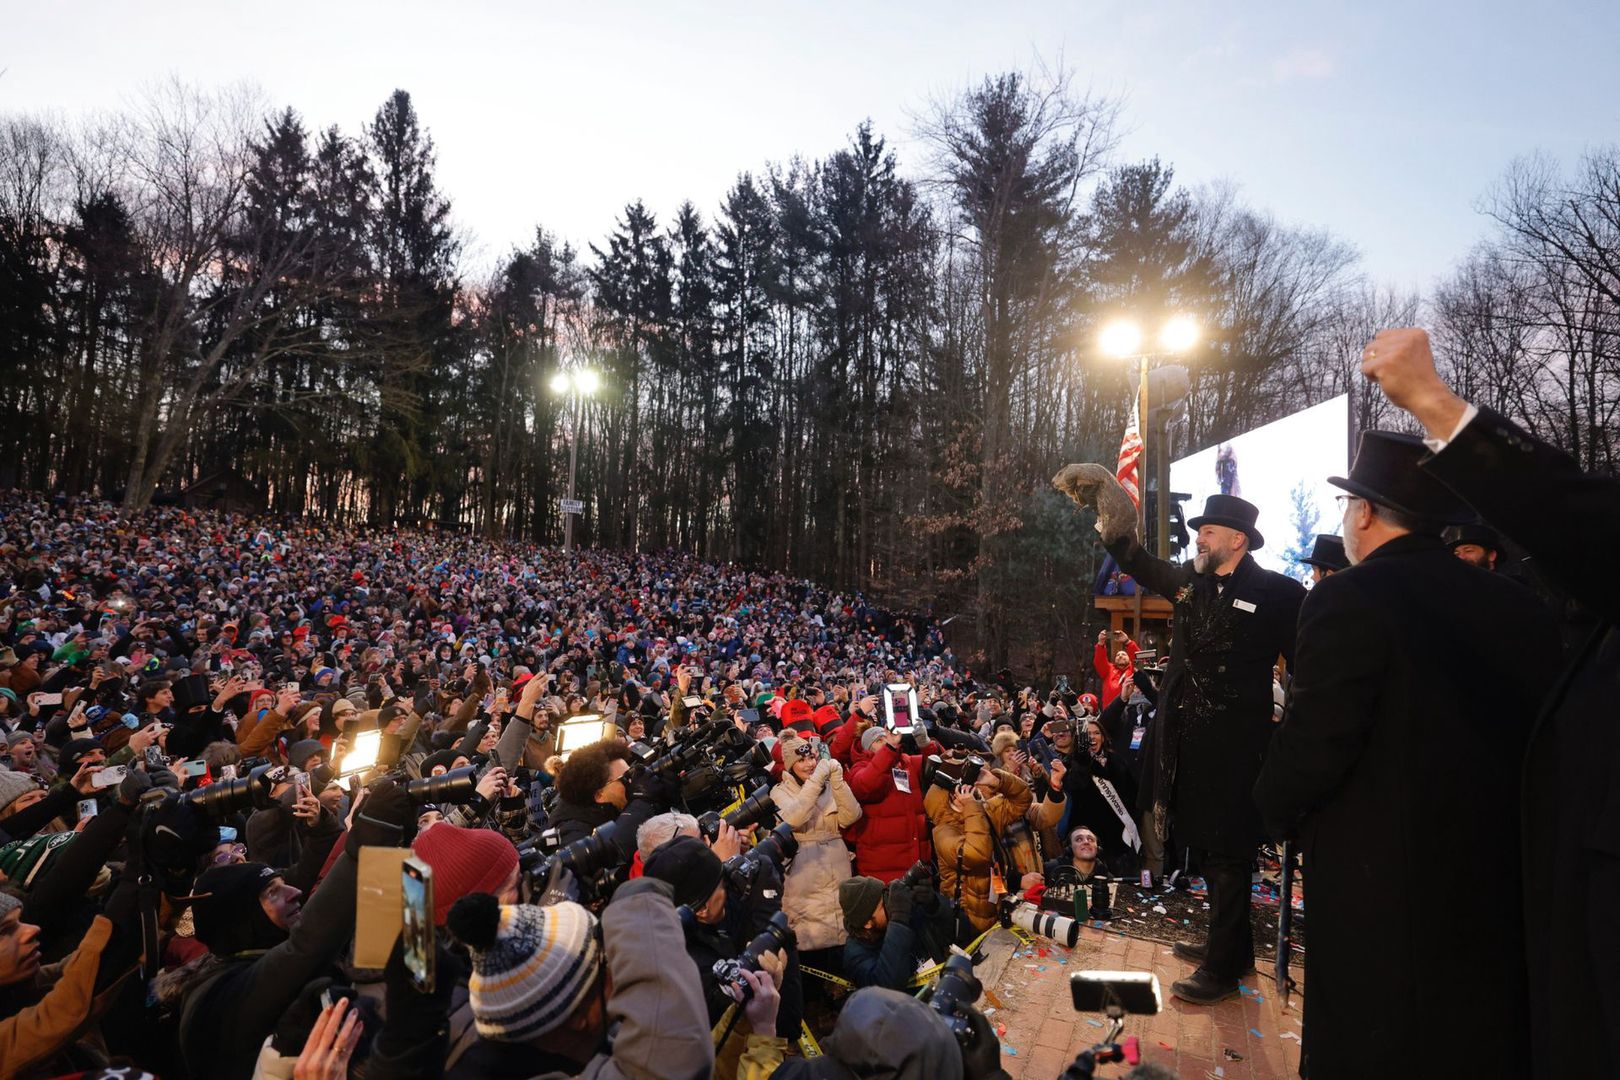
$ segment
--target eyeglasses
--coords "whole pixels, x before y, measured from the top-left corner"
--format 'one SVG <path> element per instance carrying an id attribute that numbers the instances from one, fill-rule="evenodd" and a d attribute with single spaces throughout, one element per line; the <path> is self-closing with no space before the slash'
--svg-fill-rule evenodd
<path id="1" fill-rule="evenodd" d="M 1359 501 L 1363 502 L 1367 501 L 1361 496 L 1350 494 L 1340 494 L 1335 496 L 1335 500 L 1340 507 L 1341 511 L 1351 502 Z"/>

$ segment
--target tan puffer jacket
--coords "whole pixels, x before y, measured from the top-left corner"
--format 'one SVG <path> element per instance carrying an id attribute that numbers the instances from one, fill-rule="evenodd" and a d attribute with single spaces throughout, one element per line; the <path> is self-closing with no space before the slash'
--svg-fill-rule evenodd
<path id="1" fill-rule="evenodd" d="M 842 946 L 847 936 L 838 899 L 838 883 L 851 876 L 851 856 L 839 832 L 861 818 L 861 806 L 844 779 L 842 768 L 834 759 L 824 759 L 803 784 L 789 770 L 771 792 L 780 818 L 791 826 L 800 846 L 785 882 L 782 904 L 802 950 Z"/>
<path id="2" fill-rule="evenodd" d="M 1034 799 L 1027 784 L 1010 772 L 995 769 L 1001 785 L 997 793 L 985 803 L 974 802 L 963 815 L 952 804 L 950 792 L 937 786 L 930 786 L 924 805 L 933 824 L 933 838 L 942 896 L 957 897 L 958 865 L 961 869 L 960 907 L 978 931 L 986 931 L 996 922 L 996 908 L 989 898 L 994 854 L 992 835 L 1004 835 L 1009 826 L 1024 819 Z"/>

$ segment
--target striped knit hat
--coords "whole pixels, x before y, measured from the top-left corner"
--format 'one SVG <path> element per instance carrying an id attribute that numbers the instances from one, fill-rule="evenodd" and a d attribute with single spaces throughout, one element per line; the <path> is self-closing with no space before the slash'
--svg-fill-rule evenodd
<path id="1" fill-rule="evenodd" d="M 523 1042 L 552 1031 L 570 1017 L 588 995 L 601 968 L 601 953 L 595 932 L 596 920 L 583 906 L 567 901 L 544 907 L 525 905 L 502 906 L 492 895 L 476 892 L 457 901 L 450 910 L 448 925 L 452 933 L 470 949 L 474 968 L 469 985 L 471 1008 L 479 1035 L 494 1041 Z"/>

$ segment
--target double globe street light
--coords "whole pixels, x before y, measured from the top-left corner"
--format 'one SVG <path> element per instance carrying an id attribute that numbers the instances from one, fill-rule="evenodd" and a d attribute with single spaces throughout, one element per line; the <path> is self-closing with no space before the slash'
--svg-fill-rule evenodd
<path id="1" fill-rule="evenodd" d="M 574 406 L 570 437 L 570 466 L 567 497 L 562 504 L 564 520 L 564 553 L 571 553 L 574 518 L 582 508 L 576 497 L 577 454 L 579 434 L 584 400 L 594 395 L 600 386 L 600 376 L 590 368 L 559 369 L 549 380 L 550 390 L 559 397 L 571 397 Z"/>

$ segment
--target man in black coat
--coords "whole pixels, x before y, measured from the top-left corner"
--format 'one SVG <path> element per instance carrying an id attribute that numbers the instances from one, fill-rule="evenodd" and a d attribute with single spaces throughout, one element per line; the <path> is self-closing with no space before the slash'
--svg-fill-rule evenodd
<path id="1" fill-rule="evenodd" d="M 1599 622 L 1546 697 L 1530 740 L 1524 771 L 1523 827 L 1524 891 L 1531 1012 L 1531 1066 L 1536 1077 L 1620 1076 L 1620 846 L 1620 624 L 1620 584 L 1604 542 L 1620 530 L 1620 479 L 1584 474 L 1573 460 L 1487 408 L 1476 409 L 1454 394 L 1437 375 L 1426 333 L 1418 328 L 1379 333 L 1364 355 L 1363 372 L 1382 386 L 1390 400 L 1423 423 L 1433 455 L 1421 467 L 1463 497 L 1486 522 L 1531 556 L 1544 577 L 1583 605 Z"/>
<path id="2" fill-rule="evenodd" d="M 1297 581 L 1258 566 L 1251 553 L 1263 546 L 1256 507 L 1236 496 L 1215 495 L 1208 498 L 1203 515 L 1188 522 L 1197 532 L 1197 555 L 1191 565 L 1172 564 L 1148 554 L 1134 536 L 1134 519 L 1126 519 L 1112 474 L 1097 466 L 1068 466 L 1053 482 L 1078 502 L 1099 507 L 1098 529 L 1115 560 L 1140 583 L 1174 603 L 1174 631 L 1152 739 L 1154 758 L 1144 769 L 1144 784 L 1152 783 L 1155 825 L 1163 838 L 1166 825 L 1173 822 L 1178 843 L 1197 849 L 1210 893 L 1210 931 L 1205 949 L 1181 945 L 1177 953 L 1201 964 L 1192 976 L 1171 986 L 1176 996 L 1196 1004 L 1212 1004 L 1235 995 L 1254 958 L 1250 906 L 1251 866 L 1264 829 L 1251 792 L 1272 732 L 1273 670 L 1279 655 L 1292 662 L 1296 621 L 1305 590 Z"/>

